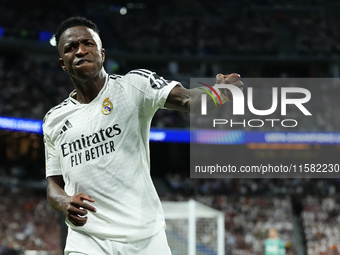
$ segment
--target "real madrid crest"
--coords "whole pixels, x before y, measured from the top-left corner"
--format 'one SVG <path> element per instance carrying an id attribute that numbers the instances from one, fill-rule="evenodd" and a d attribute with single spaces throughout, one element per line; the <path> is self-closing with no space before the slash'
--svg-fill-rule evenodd
<path id="1" fill-rule="evenodd" d="M 103 102 L 101 109 L 101 112 L 105 115 L 107 115 L 111 113 L 113 108 L 112 102 L 110 100 L 109 102 L 109 97 L 107 97 Z"/>

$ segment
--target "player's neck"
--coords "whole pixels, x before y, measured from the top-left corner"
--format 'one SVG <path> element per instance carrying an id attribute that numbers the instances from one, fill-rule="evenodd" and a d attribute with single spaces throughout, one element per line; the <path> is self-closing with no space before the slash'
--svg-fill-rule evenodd
<path id="1" fill-rule="evenodd" d="M 76 89 L 76 98 L 75 98 L 79 103 L 86 104 L 91 102 L 98 94 L 104 85 L 105 83 L 107 74 L 104 69 L 102 69 L 97 76 L 91 79 L 83 80 L 76 80 L 71 78 L 72 81 Z"/>

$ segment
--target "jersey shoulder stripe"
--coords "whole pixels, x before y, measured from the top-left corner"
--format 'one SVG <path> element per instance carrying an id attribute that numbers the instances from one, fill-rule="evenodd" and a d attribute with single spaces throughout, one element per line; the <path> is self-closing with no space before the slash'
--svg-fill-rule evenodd
<path id="1" fill-rule="evenodd" d="M 43 122 L 44 124 L 46 120 L 49 115 L 56 110 L 61 108 L 69 104 L 70 103 L 76 104 L 73 102 L 68 98 L 66 99 L 62 102 L 56 106 L 50 109 L 46 114 L 43 120 Z"/>
<path id="2" fill-rule="evenodd" d="M 112 74 L 110 75 L 109 76 L 110 79 L 114 79 L 114 80 L 118 78 L 122 78 L 121 77 L 120 75 Z"/>
<path id="3" fill-rule="evenodd" d="M 148 77 L 152 75 L 154 72 L 155 74 L 155 72 L 145 69 L 136 69 L 132 70 L 126 74 L 136 74 L 140 75 L 144 77 Z"/>
<path id="4" fill-rule="evenodd" d="M 151 71 L 146 69 L 138 69 L 134 70 L 131 71 L 137 71 L 150 75 L 154 72 Z"/>
<path id="5" fill-rule="evenodd" d="M 143 72 L 136 70 L 132 70 L 134 71 L 131 71 L 127 74 L 136 74 L 141 76 L 147 78 L 151 75 L 149 74 L 147 74 Z"/>

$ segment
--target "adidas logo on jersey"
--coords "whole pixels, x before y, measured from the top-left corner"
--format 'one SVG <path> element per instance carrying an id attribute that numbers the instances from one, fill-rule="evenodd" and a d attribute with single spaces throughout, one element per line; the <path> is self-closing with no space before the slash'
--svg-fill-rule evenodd
<path id="1" fill-rule="evenodd" d="M 72 125 L 67 119 L 65 123 L 66 124 L 64 124 L 60 133 L 61 134 L 62 134 L 72 127 Z"/>

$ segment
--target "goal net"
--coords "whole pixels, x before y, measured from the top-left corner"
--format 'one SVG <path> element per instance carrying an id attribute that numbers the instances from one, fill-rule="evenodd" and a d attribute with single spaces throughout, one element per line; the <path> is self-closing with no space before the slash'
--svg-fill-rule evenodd
<path id="1" fill-rule="evenodd" d="M 172 252 L 172 255 L 225 255 L 224 235 L 225 231 L 224 226 L 224 214 L 221 212 L 193 200 L 190 200 L 186 202 L 178 202 L 162 201 L 162 204 L 166 222 L 166 231 L 168 242 Z"/>

